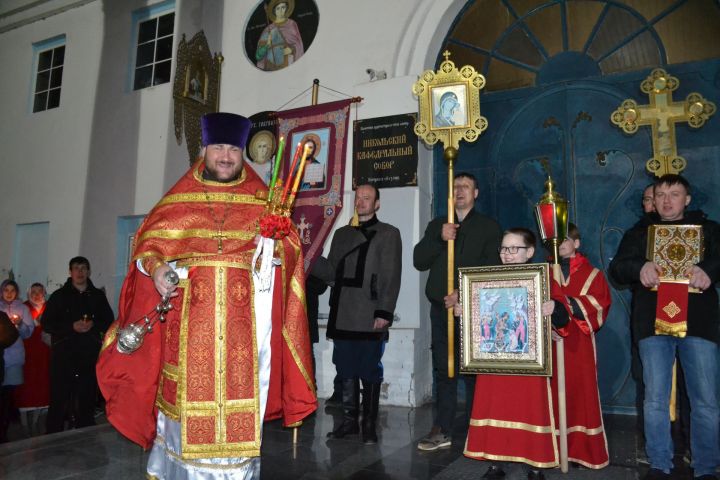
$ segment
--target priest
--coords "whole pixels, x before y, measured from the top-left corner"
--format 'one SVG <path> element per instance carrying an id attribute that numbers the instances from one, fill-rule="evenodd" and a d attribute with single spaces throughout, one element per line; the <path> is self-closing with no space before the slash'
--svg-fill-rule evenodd
<path id="1" fill-rule="evenodd" d="M 282 239 L 273 241 L 256 235 L 258 220 L 265 213 L 263 194 L 267 189 L 251 168 L 243 168 L 243 153 L 251 123 L 246 118 L 230 113 L 210 113 L 201 118 L 203 148 L 199 159 L 156 205 L 136 233 L 133 260 L 121 292 L 118 318 L 107 333 L 97 366 L 99 384 L 106 399 L 108 420 L 126 437 L 145 448 L 152 448 L 147 469 L 148 478 L 167 479 L 259 478 L 262 421 L 281 417 L 285 426 L 296 425 L 317 408 L 305 307 L 303 261 L 299 240 L 294 231 Z M 116 344 L 129 324 L 143 325 L 145 318 L 159 318 L 155 309 L 165 298 L 171 307 L 144 337 L 139 347 L 131 353 Z"/>

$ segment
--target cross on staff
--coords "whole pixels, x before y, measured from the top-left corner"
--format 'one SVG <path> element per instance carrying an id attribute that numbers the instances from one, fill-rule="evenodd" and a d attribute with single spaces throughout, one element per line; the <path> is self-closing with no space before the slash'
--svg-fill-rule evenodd
<path id="1" fill-rule="evenodd" d="M 646 162 L 646 169 L 658 177 L 668 173 L 679 174 L 687 166 L 687 161 L 677 153 L 675 130 L 675 123 L 687 122 L 689 126 L 696 129 L 701 127 L 716 111 L 715 104 L 705 99 L 698 93 L 690 93 L 684 102 L 673 102 L 672 94 L 679 86 L 679 80 L 658 67 L 641 84 L 641 90 L 648 95 L 650 103 L 646 105 L 638 105 L 633 99 L 627 99 L 611 114 L 611 121 L 626 133 L 635 134 L 640 126 L 650 125 L 652 130 L 653 157 Z"/>

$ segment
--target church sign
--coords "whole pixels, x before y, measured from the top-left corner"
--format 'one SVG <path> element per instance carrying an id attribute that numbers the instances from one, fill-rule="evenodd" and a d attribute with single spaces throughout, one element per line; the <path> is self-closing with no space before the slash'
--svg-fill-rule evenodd
<path id="1" fill-rule="evenodd" d="M 414 125 L 416 121 L 416 113 L 403 114 L 355 121 L 353 128 L 353 190 L 358 184 L 369 183 L 381 188 L 412 186 L 417 186 L 418 143 L 417 136 L 414 132 Z"/>

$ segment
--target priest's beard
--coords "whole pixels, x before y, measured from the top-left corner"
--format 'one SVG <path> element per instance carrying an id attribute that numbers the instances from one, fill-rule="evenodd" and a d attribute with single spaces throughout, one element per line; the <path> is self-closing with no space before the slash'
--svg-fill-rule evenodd
<path id="1" fill-rule="evenodd" d="M 237 180 L 240 176 L 242 172 L 241 168 L 238 174 L 228 179 L 218 179 L 214 172 L 213 172 L 207 167 L 207 163 L 205 163 L 205 167 L 202 172 L 202 178 L 205 180 L 223 183 L 229 183 Z"/>

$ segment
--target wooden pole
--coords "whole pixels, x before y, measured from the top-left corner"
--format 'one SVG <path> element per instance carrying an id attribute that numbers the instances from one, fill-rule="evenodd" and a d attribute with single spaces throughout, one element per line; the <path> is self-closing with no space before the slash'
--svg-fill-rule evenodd
<path id="1" fill-rule="evenodd" d="M 567 421 L 565 373 L 564 348 L 564 342 L 561 336 L 556 342 L 557 363 L 556 369 L 558 388 L 558 403 L 559 433 L 560 467 L 562 473 L 568 473 Z M 560 282 L 563 277 L 559 263 L 558 252 L 558 240 L 556 237 L 553 241 L 553 250 L 554 256 L 553 273 L 554 281 Z"/>
<path id="2" fill-rule="evenodd" d="M 677 419 L 677 358 L 673 364 L 672 373 L 671 388 L 669 404 L 669 417 L 671 422 L 675 422 Z"/>
<path id="3" fill-rule="evenodd" d="M 295 424 L 291 425 L 292 429 L 293 458 L 295 458 L 296 450 L 298 439 L 298 434 L 299 428 L 302 422 L 298 422 Z M 314 79 L 313 82 L 311 96 L 311 105 L 318 105 L 319 79 Z M 288 173 L 288 183 L 289 185 L 290 176 L 292 173 L 292 166 L 291 169 Z M 291 206 L 294 200 L 290 202 Z M 299 175 L 297 179 L 301 178 Z M 301 173 L 299 170 L 298 175 Z"/>
<path id="4" fill-rule="evenodd" d="M 319 79 L 314 79 L 313 82 L 311 97 L 311 105 L 317 105 L 318 103 L 319 81 Z"/>
<path id="5" fill-rule="evenodd" d="M 224 61 L 224 57 L 220 54 L 216 54 L 215 59 L 217 63 L 218 76 L 217 77 L 218 80 L 217 91 L 215 106 L 215 112 L 219 112 L 221 85 L 222 65 Z"/>
<path id="6" fill-rule="evenodd" d="M 299 428 L 302 424 L 302 421 L 299 421 L 294 423 L 286 426 L 288 427 L 286 428 L 290 428 L 292 433 L 292 437 L 293 455 L 295 455 L 295 451 L 298 441 L 298 436 Z"/>
<path id="7" fill-rule="evenodd" d="M 458 154 L 458 150 L 451 146 L 444 149 L 444 157 L 448 164 L 448 204 L 447 223 L 454 224 L 455 220 L 454 191 L 454 162 Z M 454 346 L 455 340 L 454 329 L 455 325 L 454 316 L 454 310 L 451 306 L 447 311 L 448 360 L 448 378 L 453 378 L 455 375 L 454 365 L 455 361 L 455 351 Z M 454 240 L 452 239 L 447 241 L 447 295 L 452 294 L 455 289 L 454 276 Z"/>

